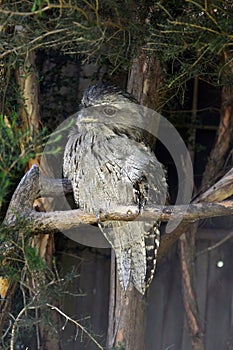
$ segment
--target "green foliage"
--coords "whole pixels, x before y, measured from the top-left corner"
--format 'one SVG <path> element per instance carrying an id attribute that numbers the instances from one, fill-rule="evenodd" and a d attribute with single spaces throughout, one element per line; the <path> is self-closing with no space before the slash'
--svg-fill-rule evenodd
<path id="1" fill-rule="evenodd" d="M 17 53 L 17 60 L 30 50 L 47 49 L 57 50 L 60 54 L 64 54 L 87 61 L 96 62 L 107 65 L 109 73 L 113 73 L 121 69 L 127 69 L 138 52 L 143 49 L 147 55 L 154 54 L 159 58 L 164 68 L 163 92 L 168 92 L 167 100 L 178 94 L 181 99 L 184 93 L 186 82 L 196 76 L 212 84 L 219 85 L 232 82 L 227 77 L 232 61 L 231 47 L 232 49 L 233 6 L 231 1 L 214 0 L 207 2 L 202 0 L 170 1 L 139 1 L 133 2 L 128 0 L 120 1 L 107 0 L 103 2 L 97 1 L 84 1 L 78 3 L 74 0 L 61 2 L 57 0 L 52 2 L 40 0 L 31 0 L 33 1 L 13 3 L 5 0 L 0 9 L 0 23 L 3 27 L 0 44 L 0 59 L 8 57 L 9 64 L 15 61 Z M 10 22 L 11 27 L 18 27 L 9 35 L 7 25 L 9 25 L 7 18 L 11 13 Z M 49 69 L 53 70 L 54 66 L 50 65 Z M 8 48 L 7 53 L 4 46 Z"/>
<path id="2" fill-rule="evenodd" d="M 30 147 L 26 150 L 20 150 L 20 144 L 27 136 L 27 132 L 21 130 L 18 121 L 18 116 L 16 112 L 14 112 L 8 117 L 0 115 L 0 147 L 1 151 L 0 156 L 0 209 L 3 202 L 3 199 L 7 197 L 12 188 L 12 186 L 16 178 L 20 176 L 24 167 L 27 163 L 29 159 L 33 156 L 33 149 L 34 148 Z"/>
<path id="3" fill-rule="evenodd" d="M 130 0 L 120 1 L 114 1 L 110 0 L 102 2 L 96 1 L 85 1 L 78 3 L 74 0 L 62 2 L 56 0 L 51 3 L 46 1 L 38 0 L 14 3 L 10 1 L 5 1 L 1 6 L 0 13 L 1 17 L 0 21 L 0 25 L 3 25 L 2 36 L 2 45 L 0 42 L 0 57 L 11 56 L 11 62 L 13 62 L 16 56 L 24 54 L 31 50 L 43 48 L 52 48 L 58 49 L 65 54 L 78 55 L 84 59 L 90 61 L 103 60 L 109 64 L 114 70 L 121 66 L 127 66 L 138 47 L 144 42 L 144 38 L 146 34 L 145 30 L 139 22 L 135 20 L 137 10 Z M 13 12 L 10 23 L 12 27 L 16 26 L 17 30 L 14 30 L 10 37 L 7 32 L 6 22 L 8 26 L 7 18 Z M 5 53 L 5 44 L 9 50 Z"/>
<path id="4" fill-rule="evenodd" d="M 22 176 L 24 172 L 25 167 L 30 159 L 34 158 L 41 150 L 41 148 L 46 140 L 46 134 L 47 132 L 45 128 L 32 139 L 29 138 L 30 134 L 30 130 L 23 130 L 20 126 L 20 120 L 18 114 L 14 111 L 8 116 L 0 114 L 0 150 L 1 148 L 0 157 L 0 210 L 2 205 L 8 203 L 15 185 Z"/>
<path id="5" fill-rule="evenodd" d="M 37 10 L 41 10 L 41 9 L 43 5 L 43 1 L 45 5 L 47 2 L 42 0 L 34 0 L 31 10 L 33 12 Z"/>
<path id="6" fill-rule="evenodd" d="M 85 337 L 93 342 L 98 348 L 103 350 L 103 348 L 83 324 L 66 314 L 59 308 L 59 304 L 63 304 L 63 299 L 69 298 L 71 300 L 84 295 L 79 291 L 75 294 L 69 292 L 71 284 L 76 284 L 76 279 L 80 277 L 77 271 L 77 266 L 69 266 L 68 272 L 58 272 L 56 259 L 54 258 L 49 265 L 41 258 L 37 249 L 37 242 L 41 237 L 32 235 L 29 220 L 21 218 L 15 213 L 17 219 L 15 226 L 9 226 L 6 224 L 0 225 L 0 278 L 6 278 L 11 285 L 10 290 L 12 292 L 13 285 L 17 286 L 13 298 L 9 293 L 9 298 L 2 299 L 3 310 L 4 308 L 4 301 L 10 304 L 5 315 L 5 323 L 0 325 L 3 329 L 3 334 L 0 338 L 0 349 L 32 348 L 36 341 L 38 344 L 43 342 L 43 332 L 46 331 L 46 340 L 57 336 L 58 332 L 65 329 L 69 321 L 77 327 L 73 337 L 76 341 L 79 329 L 81 338 Z M 62 329 L 60 322 L 64 322 Z M 59 320 L 55 313 L 60 316 Z"/>
<path id="7" fill-rule="evenodd" d="M 154 51 L 164 64 L 167 72 L 168 87 L 176 89 L 191 78 L 196 76 L 214 85 L 224 84 L 224 73 L 231 63 L 231 59 L 226 59 L 225 55 L 231 52 L 232 40 L 233 7 L 232 2 L 215 0 L 208 2 L 200 0 L 187 0 L 181 2 L 180 5 L 173 1 L 164 1 L 160 2 L 154 1 L 154 11 L 150 23 L 150 40 L 147 44 L 146 48 L 149 52 Z"/>
<path id="8" fill-rule="evenodd" d="M 0 227 L 0 275 L 12 279 L 19 281 L 21 280 L 21 274 L 25 267 L 30 271 L 40 271 L 46 269 L 46 265 L 44 261 L 39 257 L 37 250 L 33 247 L 31 245 L 32 238 L 30 228 L 30 222 L 26 219 L 22 219 L 18 218 L 16 225 L 12 226 L 8 226 L 7 224 L 2 224 Z M 17 213 L 14 214 L 17 216 Z"/>
<path id="9" fill-rule="evenodd" d="M 25 260 L 27 261 L 28 267 L 30 270 L 34 270 L 39 271 L 43 270 L 46 268 L 46 264 L 45 263 L 38 255 L 38 253 L 35 247 L 27 246 L 24 248 Z"/>
<path id="10" fill-rule="evenodd" d="M 0 157 L 0 209 L 2 220 L 4 216 L 5 206 L 8 205 L 14 189 L 17 184 L 24 174 L 26 165 L 27 165 L 29 160 L 41 155 L 44 147 L 47 145 L 47 151 L 49 154 L 56 155 L 60 152 L 60 142 L 63 132 L 71 126 L 70 122 L 65 128 L 54 133 L 52 139 L 50 136 L 46 128 L 41 129 L 33 138 L 30 130 L 23 130 L 20 126 L 20 119 L 17 113 L 13 112 L 10 116 L 6 116 L 0 115 L 0 150 L 1 148 Z"/>
<path id="11" fill-rule="evenodd" d="M 118 342 L 117 346 L 111 349 L 114 350 L 125 350 L 125 349 L 124 345 L 120 342 Z"/>
<path id="12" fill-rule="evenodd" d="M 54 259 L 50 267 L 40 256 L 36 248 L 32 246 L 32 241 L 38 239 L 38 237 L 33 237 L 30 231 L 30 222 L 27 220 L 18 219 L 17 224 L 11 227 L 4 225 L 0 226 L 0 252 L 1 262 L 0 277 L 8 278 L 11 283 L 17 283 L 18 286 L 11 304 L 11 308 L 8 313 L 3 332 L 4 336 L 0 338 L 0 349 L 9 349 L 9 343 L 13 344 L 15 349 L 21 343 L 24 349 L 29 345 L 31 340 L 38 337 L 38 328 L 41 324 L 43 330 L 46 326 L 51 337 L 60 330 L 60 325 L 56 323 L 54 316 L 54 311 L 51 312 L 53 305 L 58 306 L 60 301 L 68 296 L 72 298 L 68 291 L 68 286 L 76 280 L 79 276 L 77 273 L 76 268 L 70 267 L 69 272 L 60 277 Z M 79 328 L 79 322 L 75 323 Z M 66 317 L 64 312 L 62 316 Z M 84 329 L 88 335 L 89 333 Z"/>

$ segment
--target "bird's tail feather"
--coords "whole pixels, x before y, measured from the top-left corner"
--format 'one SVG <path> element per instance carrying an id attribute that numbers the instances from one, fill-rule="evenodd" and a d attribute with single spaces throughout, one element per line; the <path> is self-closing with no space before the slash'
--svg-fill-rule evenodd
<path id="1" fill-rule="evenodd" d="M 99 224 L 101 230 L 108 241 L 111 245 L 115 252 L 117 264 L 117 268 L 119 279 L 121 285 L 123 290 L 127 290 L 127 289 L 131 280 L 133 284 L 137 289 L 140 293 L 144 294 L 146 286 L 146 253 L 144 237 L 144 223 L 139 221 L 125 223 L 112 221 L 114 222 L 102 223 Z"/>

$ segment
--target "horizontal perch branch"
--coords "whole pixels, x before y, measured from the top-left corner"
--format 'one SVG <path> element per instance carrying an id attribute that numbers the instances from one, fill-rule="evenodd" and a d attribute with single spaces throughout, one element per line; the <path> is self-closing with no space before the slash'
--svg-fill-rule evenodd
<path id="1" fill-rule="evenodd" d="M 35 165 L 24 175 L 13 196 L 5 219 L 5 223 L 14 225 L 19 216 L 31 220 L 31 226 L 32 232 L 39 233 L 61 231 L 73 228 L 83 224 L 97 224 L 98 220 L 105 221 L 110 220 L 125 221 L 138 220 L 143 221 L 154 220 L 167 221 L 172 217 L 184 222 L 193 222 L 204 218 L 229 215 L 233 215 L 233 201 L 227 201 L 211 203 L 204 202 L 202 203 L 197 203 L 197 199 L 193 204 L 174 206 L 155 206 L 147 207 L 140 215 L 136 206 L 124 206 L 116 208 L 114 212 L 108 213 L 100 213 L 97 219 L 97 215 L 84 212 L 80 210 L 57 211 L 51 212 L 36 212 L 33 208 L 33 201 L 40 196 L 58 196 L 65 192 L 66 193 L 72 192 L 72 187 L 69 181 L 65 179 L 49 179 L 39 174 L 39 168 Z M 229 197 L 233 191 L 233 186 L 229 184 L 232 177 L 233 171 L 231 171 L 225 176 L 228 190 L 227 194 L 224 185 L 224 178 L 217 183 L 203 195 L 199 197 L 201 201 L 211 197 L 218 191 L 219 196 L 223 199 Z"/>
<path id="2" fill-rule="evenodd" d="M 147 207 L 146 210 L 139 214 L 136 206 L 127 206 L 117 207 L 114 212 L 108 213 L 101 213 L 98 215 L 86 213 L 78 209 L 74 210 L 47 212 L 48 213 L 40 212 L 40 213 L 33 210 L 28 210 L 21 212 L 20 217 L 26 218 L 32 220 L 31 227 L 32 232 L 37 233 L 48 233 L 67 230 L 77 227 L 82 224 L 97 224 L 99 220 L 102 221 L 131 221 L 135 220 L 140 221 L 160 221 L 167 222 L 171 218 L 179 219 L 183 222 L 193 222 L 205 218 L 229 215 L 233 215 L 233 201 L 226 201 L 224 202 L 191 204 L 187 206 L 183 205 L 175 206 L 159 206 Z M 15 220 L 13 219 L 8 223 L 14 224 Z M 10 217 L 13 218 L 14 214 Z"/>

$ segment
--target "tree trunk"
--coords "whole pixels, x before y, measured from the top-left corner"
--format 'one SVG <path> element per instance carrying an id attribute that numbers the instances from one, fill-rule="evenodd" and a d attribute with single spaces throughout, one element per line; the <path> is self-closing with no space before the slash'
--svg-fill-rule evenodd
<path id="1" fill-rule="evenodd" d="M 187 325 L 191 340 L 193 350 L 204 350 L 204 338 L 203 327 L 201 319 L 199 315 L 198 305 L 195 290 L 195 281 L 194 277 L 195 273 L 195 261 L 196 241 L 197 223 L 194 224 L 190 224 L 184 231 L 179 240 L 179 252 L 181 267 L 182 276 L 181 280 L 182 282 L 182 286 L 183 300 Z M 197 112 L 198 106 L 198 77 L 195 76 L 193 84 L 193 92 L 192 115 L 192 124 L 196 123 Z M 196 133 L 195 129 L 191 130 L 188 142 L 188 147 L 192 162 L 194 164 L 195 151 L 194 149 L 196 142 Z"/>
<path id="2" fill-rule="evenodd" d="M 163 94 L 161 94 L 161 90 L 163 81 L 162 71 L 159 60 L 158 60 L 153 56 L 148 56 L 142 51 L 138 58 L 135 58 L 129 75 L 127 90 L 137 99 L 140 104 L 149 108 L 157 110 L 159 109 L 159 103 L 161 102 Z"/>
<path id="3" fill-rule="evenodd" d="M 39 79 L 37 73 L 35 61 L 36 57 L 35 52 L 30 51 L 25 58 L 23 64 L 20 64 L 16 72 L 17 80 L 21 95 L 22 99 L 20 105 L 20 115 L 22 124 L 21 126 L 23 130 L 29 130 L 29 139 L 31 139 L 39 130 L 40 117 L 39 104 Z"/>
<path id="4" fill-rule="evenodd" d="M 109 349 L 120 344 L 127 350 L 144 350 L 145 348 L 146 311 L 146 296 L 141 295 L 134 287 L 125 293 L 121 289 L 117 276 L 116 267 L 115 255 L 112 250 L 111 265 L 111 282 L 110 295 L 109 318 L 107 345 Z M 158 104 L 159 98 L 158 91 L 162 82 L 162 76 L 159 62 L 153 56 L 149 57 L 144 53 L 142 51 L 138 58 L 134 60 L 129 77 L 127 90 L 137 99 L 140 104 L 150 108 L 155 108 Z"/>
<path id="5" fill-rule="evenodd" d="M 232 55 L 225 50 L 223 54 L 223 64 L 226 68 L 224 69 L 223 78 L 227 80 L 222 89 L 222 96 L 221 111 L 219 127 L 218 128 L 216 140 L 211 152 L 204 172 L 202 181 L 201 190 L 204 191 L 214 183 L 217 179 L 223 175 L 225 171 L 225 167 L 224 167 L 228 153 L 232 151 L 233 118 L 233 86 L 231 80 L 233 74 Z"/>
<path id="6" fill-rule="evenodd" d="M 40 129 L 40 117 L 39 94 L 39 79 L 36 66 L 36 56 L 34 51 L 30 51 L 25 58 L 25 61 L 19 67 L 16 73 L 17 77 L 17 81 L 19 86 L 22 98 L 21 100 L 20 107 L 21 127 L 25 133 L 26 130 L 28 134 L 27 141 L 26 139 L 21 145 L 22 150 L 26 145 L 25 143 L 33 141 L 33 137 L 37 135 Z M 52 260 L 53 242 L 53 235 L 42 235 L 34 238 L 32 245 L 36 247 L 41 257 L 45 259 L 48 263 Z M 50 204 L 47 200 L 37 200 L 35 203 L 35 207 L 39 210 L 51 210 L 53 209 Z M 38 164 L 40 159 L 36 158 L 34 159 L 30 159 L 28 166 L 30 168 L 32 164 Z"/>
<path id="7" fill-rule="evenodd" d="M 111 284 L 110 286 L 111 290 L 109 310 L 109 323 L 107 344 L 107 348 L 110 349 L 117 347 L 129 350 L 145 350 L 145 345 L 144 336 L 146 320 L 146 298 L 142 295 L 133 287 L 126 292 L 122 291 L 117 275 L 114 251 L 112 249 L 111 262 Z"/>
<path id="8" fill-rule="evenodd" d="M 195 282 L 194 275 L 195 263 L 194 265 L 195 257 L 195 240 L 197 228 L 197 224 L 193 224 L 188 227 L 186 231 L 181 237 L 179 241 L 180 258 L 182 275 L 182 286 L 183 300 L 185 312 L 186 319 L 191 340 L 193 350 L 205 350 L 204 341 L 204 334 L 202 322 L 201 317 L 200 319 L 195 289 Z"/>
<path id="9" fill-rule="evenodd" d="M 39 79 L 36 64 L 36 55 L 34 51 L 29 51 L 25 57 L 23 63 L 20 63 L 16 70 L 16 79 L 19 87 L 21 98 L 19 101 L 20 111 L 20 119 L 21 121 L 20 126 L 25 136 L 22 140 L 20 146 L 22 151 L 26 148 L 28 144 L 34 141 L 34 137 L 38 135 L 41 125 L 39 99 Z M 31 241 L 31 245 L 37 249 L 39 256 L 43 259 L 51 266 L 54 249 L 54 239 L 53 234 L 44 234 L 32 237 Z M 47 329 L 41 324 L 36 325 L 36 337 L 37 349 L 42 349 L 42 341 L 43 343 L 43 349 L 58 349 L 58 341 L 50 340 L 47 334 Z M 42 211 L 46 208 L 48 210 L 52 210 L 52 208 L 49 201 L 43 199 L 35 200 L 34 206 L 37 210 Z M 31 285 L 36 287 L 36 285 L 45 279 L 45 276 L 39 276 L 34 281 L 32 277 Z M 39 164 L 39 158 L 38 157 L 29 160 L 28 167 L 29 168 L 34 164 Z M 34 289 L 32 297 L 37 293 Z"/>

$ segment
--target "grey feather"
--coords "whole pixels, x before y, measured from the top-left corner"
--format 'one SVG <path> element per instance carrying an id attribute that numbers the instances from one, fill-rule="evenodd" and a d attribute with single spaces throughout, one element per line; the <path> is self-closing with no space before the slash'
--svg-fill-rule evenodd
<path id="1" fill-rule="evenodd" d="M 167 188 L 164 169 L 148 146 L 143 140 L 142 132 L 135 125 L 135 117 L 142 118 L 135 113 L 135 102 L 128 94 L 115 87 L 104 85 L 96 85 L 85 92 L 83 99 L 83 107 L 77 115 L 76 126 L 70 135 L 65 149 L 63 166 L 64 176 L 70 179 L 73 186 L 75 202 L 79 208 L 97 215 L 101 211 L 113 211 L 118 205 L 137 205 L 141 211 L 146 204 L 164 204 L 167 193 Z M 126 290 L 131 282 L 143 295 L 153 276 L 159 240 L 159 223 L 152 223 L 135 221 L 131 222 L 112 222 L 99 224 L 103 233 L 115 251 L 119 278 L 122 288 Z M 134 122 L 128 126 L 122 121 L 134 115 Z M 115 117 L 111 120 L 110 110 L 112 107 Z M 109 109 L 106 113 L 106 105 Z"/>

